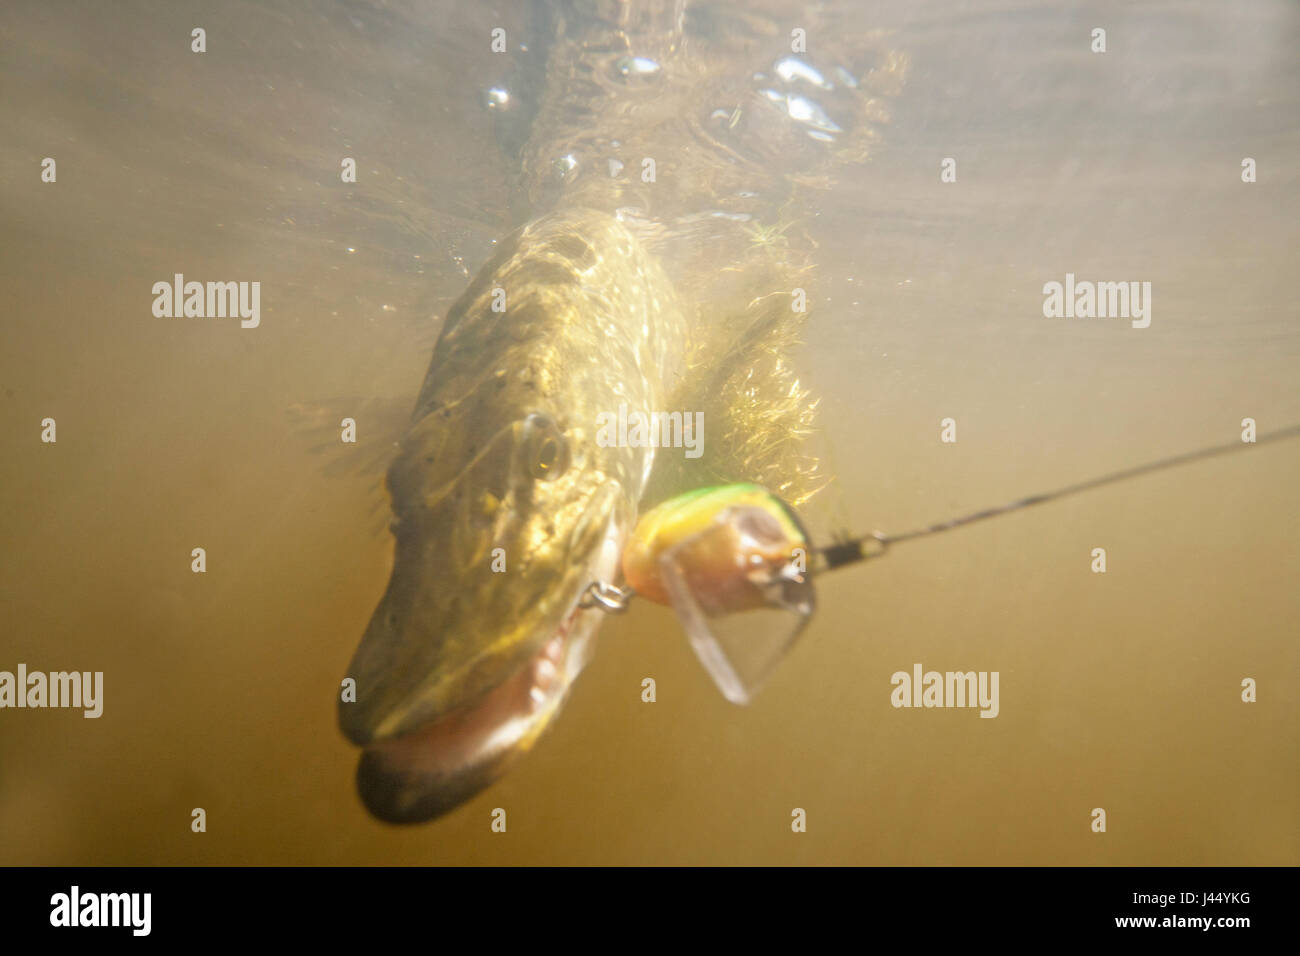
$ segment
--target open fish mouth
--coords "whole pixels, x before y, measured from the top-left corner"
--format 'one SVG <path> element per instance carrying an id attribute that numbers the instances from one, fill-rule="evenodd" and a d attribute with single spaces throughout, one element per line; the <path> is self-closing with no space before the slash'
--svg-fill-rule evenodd
<path id="1" fill-rule="evenodd" d="M 424 473 L 415 485 L 406 473 L 433 443 L 424 424 L 389 474 L 396 515 L 394 565 L 387 590 L 372 615 L 349 671 L 357 686 L 356 700 L 339 702 L 339 720 L 345 736 L 363 747 L 422 728 L 483 698 L 525 666 L 557 632 L 599 566 L 618 557 L 606 554 L 610 534 L 622 535 L 635 511 L 632 495 L 620 481 L 591 466 L 592 456 L 578 434 L 568 437 L 548 418 L 529 414 L 500 430 L 484 451 L 450 481 Z M 535 478 L 528 464 L 541 439 L 561 445 L 564 459 L 573 461 L 562 474 L 544 481 Z"/>
<path id="2" fill-rule="evenodd" d="M 357 792 L 373 816 L 389 823 L 416 823 L 431 820 L 457 807 L 496 780 L 538 739 L 558 712 L 570 687 L 591 656 L 591 641 L 603 612 L 579 605 L 585 584 L 551 637 L 513 673 L 479 699 L 407 731 L 367 744 L 357 768 Z M 590 564 L 592 574 L 607 579 L 615 572 L 626 528 L 616 513 L 610 519 L 604 541 Z"/>

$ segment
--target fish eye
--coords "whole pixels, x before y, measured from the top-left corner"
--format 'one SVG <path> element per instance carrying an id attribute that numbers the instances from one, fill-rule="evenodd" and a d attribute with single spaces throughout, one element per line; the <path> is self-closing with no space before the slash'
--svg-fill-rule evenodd
<path id="1" fill-rule="evenodd" d="M 560 458 L 560 450 L 558 442 L 552 437 L 548 437 L 543 440 L 534 463 L 534 470 L 538 477 L 552 474 Z"/>
<path id="2" fill-rule="evenodd" d="M 542 416 L 530 416 L 527 455 L 528 466 L 533 477 L 542 481 L 551 481 L 563 474 L 569 464 L 569 449 L 563 434 L 555 424 Z"/>

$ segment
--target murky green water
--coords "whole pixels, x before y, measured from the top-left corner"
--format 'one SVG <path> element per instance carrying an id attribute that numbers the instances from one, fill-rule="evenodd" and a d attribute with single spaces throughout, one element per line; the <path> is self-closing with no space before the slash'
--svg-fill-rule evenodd
<path id="1" fill-rule="evenodd" d="M 104 671 L 104 713 L 0 709 L 0 863 L 469 863 L 1294 864 L 1300 861 L 1296 481 L 1300 447 L 1263 447 L 899 548 L 887 560 L 825 579 L 819 618 L 754 706 L 736 709 L 717 694 L 664 610 L 645 606 L 603 627 L 598 651 L 548 738 L 503 780 L 446 820 L 396 830 L 369 820 L 352 791 L 355 754 L 335 728 L 334 690 L 387 578 L 391 552 L 379 479 L 393 431 L 418 389 L 440 317 L 509 226 L 511 165 L 480 97 L 506 70 L 487 45 L 493 26 L 527 39 L 532 17 L 457 3 L 258 5 L 15 3 L 0 11 L 0 145 L 5 346 L 0 356 L 3 452 L 0 456 L 0 668 Z M 816 241 L 815 315 L 798 362 L 820 395 L 836 484 L 809 508 L 814 527 L 899 530 L 1182 450 L 1235 439 L 1246 416 L 1265 430 L 1300 421 L 1300 333 L 1291 285 L 1297 237 L 1297 9 L 1286 3 L 969 7 L 901 2 L 843 16 L 854 30 L 884 29 L 912 64 L 874 157 L 795 211 Z M 261 324 L 154 318 L 150 286 L 175 274 L 262 282 Z M 920 662 L 927 669 L 999 671 L 1000 715 L 891 707 L 890 675 Z M 1065 277 L 1152 282 L 1152 324 L 1043 318 L 1041 287 Z M 348 413 L 363 423 L 360 447 L 342 454 L 325 427 Z M 359 183 L 339 183 L 339 157 L 358 157 Z M 508 833 L 489 832 L 492 808 L 508 809 Z M 1107 53 L 1088 52 L 1093 27 L 1107 29 Z M 191 548 L 207 549 L 208 572 L 190 573 Z M 193 27 L 207 29 L 208 53 L 189 52 Z M 58 443 L 39 442 L 44 417 L 57 419 Z M 956 419 L 958 442 L 940 443 L 940 420 Z M 39 180 L 44 156 L 57 159 L 57 184 Z M 1107 574 L 1089 571 L 1094 547 L 1107 549 Z M 207 833 L 190 832 L 192 808 L 206 808 Z M 1258 183 L 1241 182 L 1242 158 L 1257 160 Z M 807 810 L 807 833 L 790 832 L 793 807 Z M 944 157 L 957 159 L 957 182 L 939 182 Z M 645 676 L 658 681 L 658 703 L 640 701 Z M 1240 701 L 1245 677 L 1258 681 L 1258 703 Z M 1094 807 L 1107 810 L 1107 833 L 1090 832 Z"/>

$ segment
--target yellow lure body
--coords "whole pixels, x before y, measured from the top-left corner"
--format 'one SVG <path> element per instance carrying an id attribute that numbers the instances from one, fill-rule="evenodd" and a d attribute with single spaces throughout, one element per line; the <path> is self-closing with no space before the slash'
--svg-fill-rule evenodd
<path id="1" fill-rule="evenodd" d="M 768 600 L 754 583 L 767 572 L 787 566 L 801 549 L 806 556 L 809 546 L 807 535 L 791 509 L 782 500 L 757 484 L 735 484 L 699 489 L 662 502 L 641 517 L 622 556 L 625 581 L 639 595 L 662 604 L 671 603 L 663 577 L 663 563 L 666 555 L 689 581 L 706 613 L 725 613 L 764 606 Z"/>

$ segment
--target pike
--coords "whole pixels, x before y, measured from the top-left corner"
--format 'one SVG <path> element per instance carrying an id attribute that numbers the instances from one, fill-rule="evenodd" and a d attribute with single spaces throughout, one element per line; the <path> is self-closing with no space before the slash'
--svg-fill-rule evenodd
<path id="1" fill-rule="evenodd" d="M 366 749 L 358 771 L 362 795 L 376 816 L 403 819 L 447 810 L 486 785 L 540 733 L 586 660 L 598 613 L 575 608 L 589 581 L 613 577 L 653 463 L 654 448 L 600 446 L 594 439 L 597 412 L 625 400 L 637 407 L 657 407 L 683 361 L 684 324 L 665 277 L 616 219 L 582 213 L 547 215 L 510 239 L 448 315 L 407 435 L 388 474 L 396 549 L 393 575 L 350 669 L 359 689 L 356 703 L 339 705 L 344 733 Z M 514 291 L 508 313 L 493 312 L 488 302 L 495 286 Z M 491 572 L 493 553 L 505 556 L 505 571 Z"/>
<path id="2" fill-rule="evenodd" d="M 390 822 L 418 822 L 446 813 L 497 780 L 544 732 L 588 658 L 601 611 L 579 603 L 591 582 L 615 579 L 624 547 L 642 509 L 689 486 L 721 480 L 758 480 L 797 504 L 821 481 L 816 461 L 802 450 L 816 406 L 785 359 L 805 316 L 791 309 L 791 290 L 810 267 L 772 222 L 792 197 L 793 179 L 776 171 L 778 157 L 811 178 L 835 161 L 863 158 L 874 130 L 855 113 L 880 107 L 862 82 L 822 83 L 822 94 L 839 119 L 832 134 L 799 93 L 814 65 L 790 72 L 776 18 L 763 22 L 772 74 L 756 72 L 751 56 L 757 12 L 698 12 L 681 1 L 556 5 L 545 84 L 522 156 L 521 195 L 529 220 L 506 239 L 447 315 L 405 436 L 387 475 L 396 551 L 392 576 L 349 667 L 357 699 L 339 703 L 340 729 L 363 750 L 357 773 L 358 791 L 371 814 Z M 602 414 L 625 407 L 644 415 L 661 408 L 695 409 L 710 421 L 709 454 L 699 459 L 660 453 L 654 446 L 597 441 Z M 658 156 L 658 184 L 614 175 L 618 157 Z M 896 91 L 905 63 L 886 56 L 871 73 Z M 721 123 L 709 110 L 732 103 Z"/>

